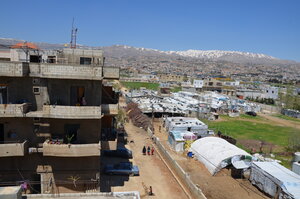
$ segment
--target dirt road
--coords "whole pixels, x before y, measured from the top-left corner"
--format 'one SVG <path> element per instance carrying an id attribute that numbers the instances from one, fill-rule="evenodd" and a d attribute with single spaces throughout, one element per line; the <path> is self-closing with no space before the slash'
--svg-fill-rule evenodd
<path id="1" fill-rule="evenodd" d="M 133 151 L 133 157 L 134 155 L 133 163 L 139 167 L 140 171 L 140 176 L 130 177 L 128 181 L 125 181 L 123 186 L 112 187 L 112 191 L 116 192 L 121 191 L 132 191 L 136 190 L 140 192 L 142 198 L 158 198 L 162 199 L 166 198 L 179 199 L 183 199 L 188 198 L 174 178 L 155 151 L 154 155 L 146 156 L 142 154 L 142 150 L 143 146 L 152 146 L 152 143 L 147 134 L 144 130 L 134 126 L 130 123 L 125 123 L 125 129 L 128 134 L 128 144 L 125 146 L 129 149 Z M 148 188 L 152 185 L 154 196 L 147 196 L 144 186 Z"/>
<path id="2" fill-rule="evenodd" d="M 259 116 L 260 116 L 271 122 L 275 123 L 277 125 L 289 127 L 291 127 L 295 128 L 300 129 L 300 123 L 298 122 L 282 119 L 268 114 L 259 114 Z"/>

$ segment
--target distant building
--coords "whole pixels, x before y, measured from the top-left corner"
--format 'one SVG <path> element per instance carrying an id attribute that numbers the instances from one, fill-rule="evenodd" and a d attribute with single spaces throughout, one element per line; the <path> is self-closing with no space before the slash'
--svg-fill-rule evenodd
<path id="1" fill-rule="evenodd" d="M 279 89 L 278 87 L 268 86 L 266 86 L 262 88 L 263 93 L 262 98 L 271 99 L 276 99 L 274 100 L 278 99 L 278 95 Z"/>
<path id="2" fill-rule="evenodd" d="M 209 79 L 205 79 L 204 82 L 203 90 L 206 91 L 213 91 L 222 92 L 222 90 L 223 82 L 214 78 L 207 78 Z"/>
<path id="3" fill-rule="evenodd" d="M 203 88 L 204 84 L 204 82 L 205 81 L 201 80 L 194 79 L 193 84 L 194 87 L 197 88 Z"/>
<path id="4" fill-rule="evenodd" d="M 169 74 L 158 74 L 157 76 L 159 77 L 159 81 L 162 82 L 180 82 L 180 83 L 184 81 L 185 77 L 183 75 Z"/>

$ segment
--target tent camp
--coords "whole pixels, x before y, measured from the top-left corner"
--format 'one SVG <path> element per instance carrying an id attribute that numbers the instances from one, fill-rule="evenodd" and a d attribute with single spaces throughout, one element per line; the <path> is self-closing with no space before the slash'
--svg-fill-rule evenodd
<path id="1" fill-rule="evenodd" d="M 252 164 L 250 178 L 251 183 L 256 185 L 260 189 L 273 197 L 281 199 L 300 199 L 300 176 L 294 173 L 276 162 L 253 162 Z"/>
<path id="2" fill-rule="evenodd" d="M 251 157 L 251 155 L 241 149 L 221 138 L 215 137 L 207 137 L 196 140 L 191 146 L 190 151 L 193 152 L 195 158 L 197 159 L 204 164 L 211 174 L 214 175 L 220 170 L 225 167 L 231 164 L 231 159 L 234 158 L 239 158 L 244 157 L 246 156 Z"/>

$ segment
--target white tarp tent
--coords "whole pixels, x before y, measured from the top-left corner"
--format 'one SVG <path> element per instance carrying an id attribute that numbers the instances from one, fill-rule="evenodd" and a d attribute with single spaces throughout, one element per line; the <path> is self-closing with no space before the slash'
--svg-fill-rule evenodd
<path id="1" fill-rule="evenodd" d="M 278 196 L 279 199 L 300 199 L 300 176 L 286 168 L 276 162 L 253 162 L 252 164 L 251 171 L 250 180 L 252 184 L 254 184 L 262 190 L 273 197 Z"/>
<path id="2" fill-rule="evenodd" d="M 231 158 L 238 156 L 247 156 L 251 157 L 252 156 L 245 151 L 231 144 L 225 140 L 221 138 L 215 137 L 206 137 L 196 140 L 191 146 L 190 151 L 192 151 L 194 155 L 194 157 L 204 164 L 209 171 L 212 175 L 216 174 L 219 170 L 225 167 L 230 164 L 231 164 Z"/>

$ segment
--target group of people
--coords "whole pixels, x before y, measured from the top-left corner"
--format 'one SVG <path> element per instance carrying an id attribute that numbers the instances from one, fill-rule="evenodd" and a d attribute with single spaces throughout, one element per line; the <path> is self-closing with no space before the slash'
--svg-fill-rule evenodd
<path id="1" fill-rule="evenodd" d="M 154 147 L 151 148 L 149 145 L 146 149 L 146 146 L 144 146 L 142 151 L 143 155 L 147 155 L 146 154 L 150 155 L 154 155 Z"/>

